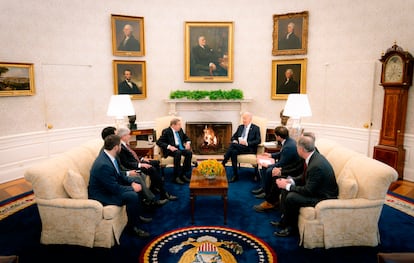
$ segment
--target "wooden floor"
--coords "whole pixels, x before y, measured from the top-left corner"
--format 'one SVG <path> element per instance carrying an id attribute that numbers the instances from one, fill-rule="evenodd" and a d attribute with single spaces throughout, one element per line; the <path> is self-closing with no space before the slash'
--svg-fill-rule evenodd
<path id="1" fill-rule="evenodd" d="M 0 202 L 10 198 L 29 191 L 32 190 L 31 184 L 23 178 L 20 179 L 1 184 L 0 185 Z M 391 191 L 400 195 L 405 196 L 409 198 L 414 199 L 414 182 L 406 181 L 402 180 L 398 180 L 389 187 Z"/>

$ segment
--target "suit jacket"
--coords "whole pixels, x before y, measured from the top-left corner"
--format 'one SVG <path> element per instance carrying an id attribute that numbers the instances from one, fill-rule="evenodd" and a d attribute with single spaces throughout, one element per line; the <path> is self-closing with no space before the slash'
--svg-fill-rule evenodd
<path id="1" fill-rule="evenodd" d="M 291 78 L 286 84 L 286 78 L 285 81 L 283 83 L 278 86 L 277 93 L 280 94 L 287 94 L 296 93 L 300 93 L 300 89 L 298 84 L 295 80 Z"/>
<path id="2" fill-rule="evenodd" d="M 142 92 L 135 83 L 131 81 L 132 87 L 132 89 L 129 85 L 125 79 L 124 81 L 120 82 L 118 86 L 118 94 L 142 94 Z"/>
<path id="3" fill-rule="evenodd" d="M 122 199 L 121 197 L 122 193 L 129 191 L 134 191 L 131 185 L 134 179 L 126 176 L 122 173 L 118 173 L 113 163 L 104 151 L 100 151 L 99 155 L 94 162 L 91 169 L 89 182 L 88 189 L 88 193 L 89 199 L 93 199 L 99 201 L 104 205 L 122 205 Z"/>
<path id="4" fill-rule="evenodd" d="M 164 157 L 165 156 L 167 156 L 172 152 L 166 148 L 170 145 L 174 146 L 178 148 L 178 145 L 176 145 L 173 130 L 169 127 L 163 130 L 161 135 L 157 142 L 156 142 L 158 146 L 162 148 Z M 186 142 L 191 141 L 189 137 L 184 133 L 183 128 L 178 131 L 183 147 Z"/>
<path id="5" fill-rule="evenodd" d="M 127 148 L 124 144 L 121 144 L 121 150 L 119 154 L 119 158 L 121 161 L 122 166 L 126 168 L 126 169 L 137 170 L 138 168 L 138 166 L 139 160 L 136 160 L 134 156 Z"/>
<path id="6" fill-rule="evenodd" d="M 118 47 L 118 50 L 121 51 L 139 51 L 140 49 L 140 43 L 132 34 L 125 44 L 124 43 L 125 38 L 121 41 Z"/>
<path id="7" fill-rule="evenodd" d="M 301 42 L 299 38 L 294 34 L 296 33 L 292 33 L 287 39 L 285 34 L 279 41 L 278 49 L 280 50 L 293 49 L 300 49 L 301 47 Z"/>
<path id="8" fill-rule="evenodd" d="M 333 168 L 325 157 L 315 150 L 309 161 L 308 166 L 305 173 L 299 176 L 294 178 L 295 184 L 291 186 L 290 191 L 293 191 L 305 196 L 320 198 L 320 200 L 337 198 L 338 194 L 338 188 L 335 177 Z M 304 178 L 306 183 L 302 184 Z"/>
<path id="9" fill-rule="evenodd" d="M 257 152 L 257 148 L 258 146 L 261 142 L 260 128 L 256 125 L 252 123 L 250 126 L 247 139 L 248 146 L 247 146 L 251 152 Z M 231 140 L 231 141 L 238 140 L 239 137 L 241 137 L 244 129 L 244 125 L 239 125 L 237 131 L 232 135 Z"/>
<path id="10" fill-rule="evenodd" d="M 274 167 L 284 167 L 289 164 L 295 163 L 301 160 L 297 152 L 296 141 L 289 137 L 285 140 L 283 147 L 282 147 L 280 152 L 271 154 L 273 159 L 277 160 L 273 166 Z"/>

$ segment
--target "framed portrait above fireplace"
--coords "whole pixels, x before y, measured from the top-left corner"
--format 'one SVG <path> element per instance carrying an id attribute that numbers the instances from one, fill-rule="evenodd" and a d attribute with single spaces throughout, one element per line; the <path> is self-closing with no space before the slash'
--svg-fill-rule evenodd
<path id="1" fill-rule="evenodd" d="M 233 82 L 233 22 L 185 22 L 185 74 L 184 78 L 185 82 Z"/>

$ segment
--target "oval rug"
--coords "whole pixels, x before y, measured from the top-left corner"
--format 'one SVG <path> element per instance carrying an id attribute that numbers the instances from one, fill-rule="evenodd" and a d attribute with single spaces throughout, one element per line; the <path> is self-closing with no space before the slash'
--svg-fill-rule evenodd
<path id="1" fill-rule="evenodd" d="M 152 240 L 142 251 L 138 262 L 149 263 L 230 263 L 248 263 L 277 263 L 276 255 L 272 248 L 265 242 L 259 238 L 249 233 L 230 228 L 215 226 L 194 226 L 192 227 L 182 228 L 170 231 Z"/>

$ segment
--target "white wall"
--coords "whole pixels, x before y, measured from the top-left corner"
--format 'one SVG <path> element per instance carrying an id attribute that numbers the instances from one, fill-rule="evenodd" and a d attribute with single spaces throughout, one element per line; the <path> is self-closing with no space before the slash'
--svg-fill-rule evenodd
<path id="1" fill-rule="evenodd" d="M 408 0 L 355 0 L 283 1 L 261 0 L 260 4 L 249 0 L 220 1 L 216 0 L 205 1 L 187 0 L 163 1 L 126 0 L 122 1 L 108 0 L 95 1 L 91 0 L 42 0 L 32 1 L 0 1 L 2 31 L 0 40 L 3 44 L 0 53 L 0 61 L 34 63 L 36 95 L 27 97 L 0 97 L 0 141 L 7 141 L 10 137 L 30 141 L 33 137 L 26 134 L 42 134 L 42 138 L 48 138 L 52 132 L 65 134 L 74 128 L 84 135 L 84 130 L 95 129 L 113 121 L 105 115 L 108 101 L 113 91 L 112 61 L 116 59 L 145 60 L 147 64 L 147 99 L 133 102 L 137 112 L 138 122 L 151 123 L 156 117 L 168 113 L 168 107 L 164 102 L 171 90 L 182 89 L 243 89 L 246 98 L 252 99 L 249 110 L 258 115 L 268 114 L 269 119 L 279 121 L 279 112 L 284 106 L 285 100 L 270 100 L 272 60 L 307 57 L 307 90 L 314 115 L 303 121 L 320 127 L 344 127 L 348 129 L 361 131 L 369 137 L 381 127 L 383 91 L 379 84 L 381 54 L 396 41 L 404 49 L 414 54 L 414 32 L 410 27 L 414 22 L 414 1 Z M 234 83 L 184 83 L 184 25 L 185 21 L 234 21 Z M 309 10 L 308 54 L 301 56 L 271 56 L 272 45 L 273 15 Z M 112 55 L 111 28 L 111 14 L 142 16 L 145 22 L 146 57 L 116 57 Z M 414 133 L 414 91 L 409 94 L 406 134 L 411 137 Z M 372 131 L 363 129 L 363 124 L 373 122 Z M 52 124 L 55 130 L 47 131 L 45 124 Z M 21 160 L 18 156 L 9 156 L 11 162 Z M 11 153 L 2 150 L 0 155 Z M 413 148 L 407 144 L 405 148 Z"/>

